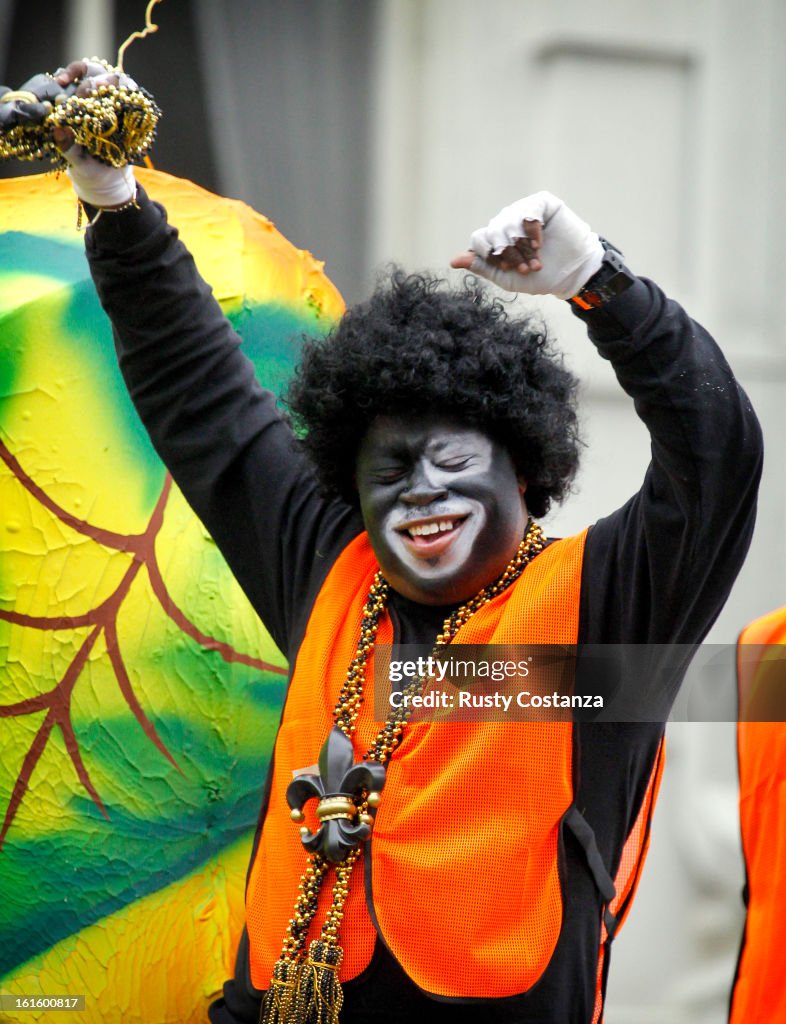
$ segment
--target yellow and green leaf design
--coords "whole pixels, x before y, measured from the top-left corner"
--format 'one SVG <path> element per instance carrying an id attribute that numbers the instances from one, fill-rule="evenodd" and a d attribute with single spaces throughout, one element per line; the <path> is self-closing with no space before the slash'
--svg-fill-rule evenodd
<path id="1" fill-rule="evenodd" d="M 0 182 L 0 893 L 0 994 L 86 995 L 83 1021 L 158 1024 L 204 1021 L 206 1008 L 230 970 L 241 923 L 245 871 L 265 773 L 284 691 L 285 666 L 206 532 L 169 479 L 136 418 L 115 366 L 110 328 L 95 296 L 75 222 L 75 204 L 67 181 L 50 174 Z M 239 204 L 157 171 L 138 171 L 147 191 L 164 204 L 237 331 L 264 384 L 277 390 L 290 372 L 302 334 L 325 331 L 342 312 L 342 300 L 314 257 L 291 246 L 266 218 Z M 0 1019 L 33 1021 L 53 1011 L 5 1011 Z"/>

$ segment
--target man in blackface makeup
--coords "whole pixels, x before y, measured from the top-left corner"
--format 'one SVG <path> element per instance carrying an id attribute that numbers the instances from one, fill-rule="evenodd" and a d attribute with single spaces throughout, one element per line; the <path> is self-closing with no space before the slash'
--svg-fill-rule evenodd
<path id="1" fill-rule="evenodd" d="M 100 298 L 115 327 L 120 361 L 131 396 L 163 460 L 212 535 L 292 669 L 263 803 L 247 888 L 247 924 L 234 977 L 209 1013 L 214 1021 L 322 1021 L 343 1021 L 592 1022 L 602 1013 L 611 941 L 632 897 L 644 851 L 661 762 L 663 723 L 411 721 L 399 707 L 380 722 L 368 694 L 379 645 L 414 644 L 426 651 L 449 644 L 696 644 L 721 610 L 750 541 L 761 458 L 760 433 L 747 399 L 712 339 L 652 282 L 632 275 L 615 251 L 554 195 L 540 192 L 505 208 L 452 263 L 510 291 L 552 295 L 570 303 L 651 433 L 653 455 L 640 489 L 626 504 L 576 536 L 549 541 L 534 521 L 566 493 L 578 461 L 574 385 L 537 321 L 516 318 L 473 277 L 452 289 L 430 277 L 393 272 L 368 301 L 348 311 L 329 337 L 308 343 L 286 400 L 302 441 L 255 378 L 236 337 L 160 208 L 136 186 L 131 170 L 103 167 L 71 147 L 71 178 L 91 220 L 86 246 Z M 426 681 L 414 677 L 406 692 L 418 694 Z M 667 706 L 677 681 L 662 681 Z"/>

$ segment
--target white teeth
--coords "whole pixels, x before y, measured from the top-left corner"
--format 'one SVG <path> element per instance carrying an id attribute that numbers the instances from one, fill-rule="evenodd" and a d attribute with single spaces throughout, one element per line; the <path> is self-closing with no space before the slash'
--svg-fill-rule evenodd
<path id="1" fill-rule="evenodd" d="M 445 520 L 443 521 L 435 522 L 412 526 L 408 531 L 411 536 L 424 536 L 434 534 L 441 532 L 446 532 L 454 528 L 454 520 Z"/>

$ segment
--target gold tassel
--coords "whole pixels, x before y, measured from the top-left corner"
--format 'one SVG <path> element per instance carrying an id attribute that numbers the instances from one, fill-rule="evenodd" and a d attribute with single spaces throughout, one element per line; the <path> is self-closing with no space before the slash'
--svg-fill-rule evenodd
<path id="1" fill-rule="evenodd" d="M 300 972 L 291 1020 L 295 1024 L 339 1024 L 339 1015 L 343 1002 L 343 992 L 337 975 L 343 958 L 343 950 L 338 944 L 324 942 L 321 938 L 311 942 L 307 958 Z"/>
<path id="2" fill-rule="evenodd" d="M 301 962 L 285 959 L 279 959 L 274 966 L 273 976 L 268 989 L 263 998 L 259 1020 L 260 1024 L 288 1024 L 292 1019 L 292 1008 L 302 966 Z"/>

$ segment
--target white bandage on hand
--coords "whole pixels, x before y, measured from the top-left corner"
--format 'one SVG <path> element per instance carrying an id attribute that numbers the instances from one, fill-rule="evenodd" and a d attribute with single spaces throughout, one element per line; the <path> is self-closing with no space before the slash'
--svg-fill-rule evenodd
<path id="1" fill-rule="evenodd" d="M 62 154 L 69 166 L 67 172 L 79 199 L 99 209 L 108 209 L 125 205 L 135 200 L 137 188 L 132 166 L 128 165 L 118 168 L 109 166 L 92 157 L 83 147 L 75 144 Z"/>
<path id="2" fill-rule="evenodd" d="M 539 191 L 506 207 L 485 226 L 472 234 L 470 249 L 478 254 L 470 270 L 507 290 L 532 294 L 552 294 L 559 298 L 568 299 L 577 294 L 585 283 L 600 269 L 604 251 L 597 234 L 560 199 L 549 192 Z M 524 220 L 537 220 L 544 226 L 542 246 L 535 253 L 543 266 L 540 270 L 522 274 L 515 270 L 503 270 L 488 263 L 486 257 L 498 254 L 524 236 Z"/>

